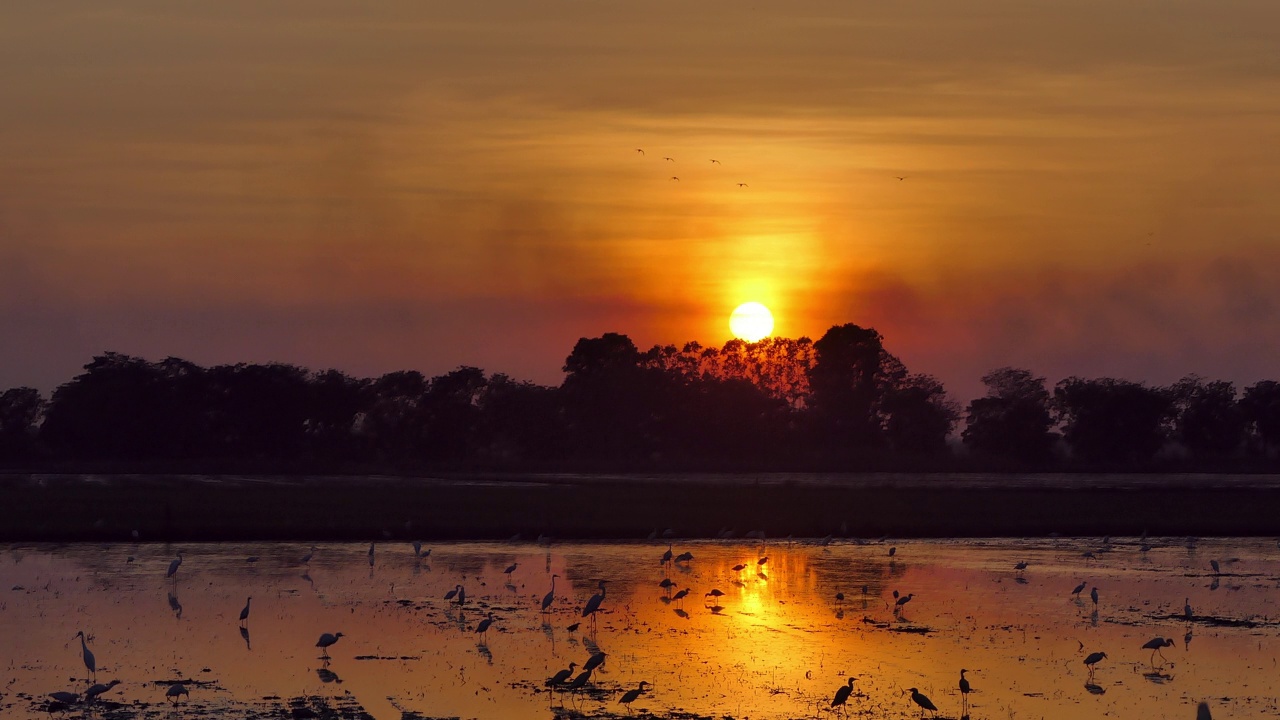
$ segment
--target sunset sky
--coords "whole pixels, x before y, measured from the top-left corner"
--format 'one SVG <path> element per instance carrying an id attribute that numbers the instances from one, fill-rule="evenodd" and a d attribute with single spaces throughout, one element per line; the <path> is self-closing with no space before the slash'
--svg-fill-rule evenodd
<path id="1" fill-rule="evenodd" d="M 784 2 L 307 2 L 6 3 L 0 6 L 0 388 L 30 384 L 48 392 L 101 350 L 210 363 L 272 360 L 371 375 L 408 367 L 436 375 L 464 363 L 544 383 L 559 383 L 564 358 L 579 337 L 623 331 L 640 345 L 725 342 L 732 308 L 753 299 L 773 309 L 777 335 L 818 337 L 833 323 L 873 325 L 912 370 L 938 375 L 961 401 L 978 393 L 981 374 L 1002 364 L 1027 367 L 1054 380 L 1073 374 L 1169 382 L 1191 372 L 1245 382 L 1280 377 L 1280 6 L 1275 0 Z"/>

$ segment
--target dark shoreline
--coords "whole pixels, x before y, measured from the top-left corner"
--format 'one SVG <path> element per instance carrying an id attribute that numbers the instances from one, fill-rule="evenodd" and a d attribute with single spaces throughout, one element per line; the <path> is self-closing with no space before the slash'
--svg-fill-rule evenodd
<path id="1" fill-rule="evenodd" d="M 644 539 L 654 530 L 671 529 L 677 538 L 714 537 L 729 528 L 739 537 L 758 529 L 770 537 L 1002 537 L 1131 535 L 1280 536 L 1280 476 L 1270 475 L 692 475 L 468 475 L 421 477 L 114 475 L 12 475 L 0 475 L 0 541 L 126 541 L 130 539 L 188 541 L 259 540 L 506 540 L 517 534 L 530 541 L 541 534 L 556 539 Z"/>

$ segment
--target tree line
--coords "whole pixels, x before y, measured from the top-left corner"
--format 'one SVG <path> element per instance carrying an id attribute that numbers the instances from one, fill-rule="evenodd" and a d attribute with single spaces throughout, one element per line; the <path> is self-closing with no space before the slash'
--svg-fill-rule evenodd
<path id="1" fill-rule="evenodd" d="M 22 386 L 0 393 L 0 465 L 12 469 L 225 472 L 410 472 L 428 470 L 578 471 L 1137 470 L 1275 470 L 1280 463 L 1280 383 L 1264 380 L 1240 391 L 1231 383 L 1190 376 L 1166 388 L 1111 378 L 1066 378 L 1053 386 L 1027 369 L 1000 368 L 982 378 L 988 392 L 962 409 L 934 376 L 909 372 L 874 329 L 847 324 L 830 328 L 819 340 L 770 338 L 753 344 L 734 339 L 719 347 L 659 345 L 642 352 L 625 334 L 580 339 L 566 359 L 562 385 L 543 386 L 465 366 L 431 379 L 416 371 L 393 372 L 376 378 L 357 378 L 336 370 L 315 372 L 285 363 L 202 366 L 173 357 L 156 362 L 109 351 L 92 359 L 81 373 L 46 397 Z"/>

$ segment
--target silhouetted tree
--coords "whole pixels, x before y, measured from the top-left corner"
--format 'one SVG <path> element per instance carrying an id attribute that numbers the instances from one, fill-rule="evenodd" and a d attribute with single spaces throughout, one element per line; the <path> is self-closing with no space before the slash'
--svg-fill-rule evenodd
<path id="1" fill-rule="evenodd" d="M 883 409 L 887 417 L 884 426 L 886 436 L 895 451 L 904 456 L 936 456 L 947 452 L 947 440 L 959 416 L 958 405 L 949 399 L 942 384 L 934 377 L 926 375 L 910 375 L 891 387 L 884 396 Z"/>
<path id="2" fill-rule="evenodd" d="M 567 452 L 565 420 L 557 389 L 513 380 L 505 375 L 497 374 L 489 379 L 480 402 L 485 428 L 483 435 L 488 441 L 483 453 L 486 460 L 502 465 L 518 467 L 531 464 L 537 467 L 544 467 L 562 459 Z"/>
<path id="3" fill-rule="evenodd" d="M 47 403 L 36 389 L 27 387 L 10 388 L 0 395 L 0 461 L 25 461 L 36 455 L 39 426 Z"/>
<path id="4" fill-rule="evenodd" d="M 1270 457 L 1280 450 L 1280 382 L 1267 380 L 1259 382 L 1245 389 L 1239 404 L 1242 415 L 1249 427 L 1251 437 L 1259 454 Z"/>
<path id="5" fill-rule="evenodd" d="M 1055 435 L 1051 430 L 1054 424 L 1050 409 L 1050 397 L 1045 378 L 1035 376 L 1028 370 L 1006 367 L 992 371 L 981 379 L 987 387 L 987 396 L 971 401 L 967 409 L 966 426 L 961 437 L 966 446 L 977 455 L 994 458 L 1003 458 L 1023 463 L 1041 463 L 1049 459 Z"/>
<path id="6" fill-rule="evenodd" d="M 564 364 L 566 376 L 561 388 L 573 454 L 618 462 L 634 462 L 647 459 L 653 448 L 653 427 L 655 409 L 660 406 L 662 378 L 669 377 L 663 371 L 640 366 L 641 355 L 628 336 L 608 333 L 598 338 L 580 338 Z"/>
<path id="7" fill-rule="evenodd" d="M 296 366 L 274 363 L 266 365 L 246 364 L 217 366 L 208 370 L 211 394 L 210 412 L 211 422 L 219 458 L 281 462 L 293 462 L 302 456 L 307 443 L 308 422 L 311 418 L 312 394 L 307 370 Z"/>
<path id="8" fill-rule="evenodd" d="M 1227 456 L 1239 449 L 1244 441 L 1246 420 L 1236 401 L 1236 392 L 1233 384 L 1225 381 L 1208 382 L 1192 374 L 1172 386 L 1171 391 L 1176 417 L 1174 429 L 1177 440 L 1195 457 L 1203 459 Z"/>
<path id="9" fill-rule="evenodd" d="M 884 350 L 881 335 L 873 329 L 866 329 L 853 324 L 847 324 L 830 328 L 814 345 L 815 359 L 809 371 L 809 383 L 811 395 L 811 416 L 817 432 L 828 442 L 838 447 L 873 448 L 883 445 L 883 402 L 886 390 L 906 378 L 907 372 L 898 360 Z"/>
<path id="10" fill-rule="evenodd" d="M 1076 457 L 1087 462 L 1108 465 L 1124 465 L 1149 461 L 1162 447 L 1168 434 L 1167 426 L 1173 415 L 1173 401 L 1168 391 L 1142 384 L 1108 378 L 1088 380 L 1073 377 L 1062 380 L 1055 388 L 1053 400 L 1064 427 L 1064 438 Z"/>
<path id="11" fill-rule="evenodd" d="M 313 375 L 307 379 L 310 390 L 305 428 L 311 457 L 334 461 L 350 461 L 361 459 L 364 448 L 358 444 L 355 428 L 369 404 L 370 381 L 353 378 L 337 370 L 327 370 Z"/>
<path id="12" fill-rule="evenodd" d="M 402 463 L 420 458 L 423 453 L 427 421 L 424 406 L 428 385 L 427 379 L 418 371 L 399 371 L 383 375 L 372 382 L 365 412 L 359 423 L 359 433 L 366 438 L 377 458 L 387 462 Z"/>
<path id="13" fill-rule="evenodd" d="M 477 451 L 487 443 L 482 434 L 480 401 L 488 382 L 483 371 L 476 367 L 463 366 L 449 373 L 432 379 L 422 403 L 426 423 L 423 449 L 428 460 L 459 462 L 474 457 Z"/>

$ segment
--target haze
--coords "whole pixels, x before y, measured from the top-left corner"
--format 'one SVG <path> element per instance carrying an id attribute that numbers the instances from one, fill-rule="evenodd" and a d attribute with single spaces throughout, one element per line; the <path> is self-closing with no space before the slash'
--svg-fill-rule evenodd
<path id="1" fill-rule="evenodd" d="M 274 360 L 368 375 L 412 367 L 433 375 L 465 363 L 539 382 L 559 383 L 563 360 L 578 337 L 625 332 L 640 345 L 728 340 L 730 310 L 752 299 L 774 310 L 777 335 L 818 337 L 834 323 L 874 326 L 912 370 L 937 374 L 960 399 L 976 394 L 983 371 L 1015 364 L 1051 377 L 1112 375 L 1164 383 L 1190 373 L 1247 382 L 1273 374 L 1280 336 L 1280 6 L 1272 2 L 921 2 L 839 2 L 249 3 L 5 4 L 0 17 L 0 387 L 31 385 L 49 390 L 101 350 L 214 363 Z"/>

